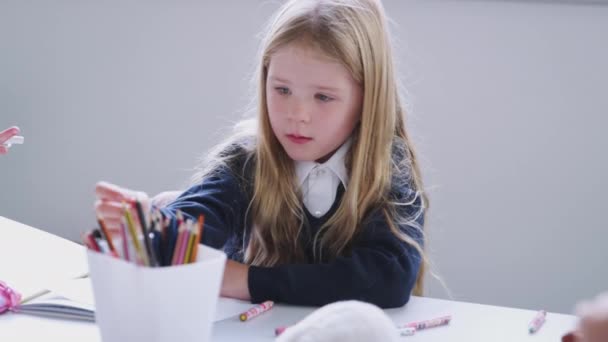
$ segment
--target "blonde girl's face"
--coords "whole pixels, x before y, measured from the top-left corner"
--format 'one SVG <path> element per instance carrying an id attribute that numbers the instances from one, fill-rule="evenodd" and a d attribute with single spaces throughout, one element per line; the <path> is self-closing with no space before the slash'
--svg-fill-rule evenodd
<path id="1" fill-rule="evenodd" d="M 288 44 L 271 55 L 268 70 L 266 84 L 266 97 L 270 122 L 274 133 L 284 149 L 293 160 L 322 162 L 328 159 L 352 133 L 360 119 L 363 93 L 361 87 L 351 76 L 349 72 L 342 64 L 330 59 L 316 50 L 300 44 Z"/>

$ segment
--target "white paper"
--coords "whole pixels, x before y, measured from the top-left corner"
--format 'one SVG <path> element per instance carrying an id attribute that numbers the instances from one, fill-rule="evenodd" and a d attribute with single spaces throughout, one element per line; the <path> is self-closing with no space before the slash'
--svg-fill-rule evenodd
<path id="1" fill-rule="evenodd" d="M 87 273 L 88 269 L 84 247 L 68 240 L 8 219 L 0 216 L 0 236 L 11 238 L 0 239 L 0 280 L 6 283 L 21 294 L 24 299 L 47 288 L 52 283 L 77 277 Z"/>
<path id="2" fill-rule="evenodd" d="M 92 251 L 87 251 L 96 312 L 96 320 L 104 342 L 113 342 L 137 340 L 150 342 L 174 340 L 185 342 L 194 341 L 207 341 L 210 337 L 212 324 L 214 320 L 226 258 L 223 252 L 201 245 L 199 249 L 199 260 L 195 263 L 177 266 L 156 268 L 144 267 Z"/>
<path id="3" fill-rule="evenodd" d="M 79 303 L 87 304 L 93 306 L 94 304 L 94 299 L 92 287 L 91 283 L 91 279 L 87 277 L 87 278 L 69 280 L 67 281 L 56 282 L 50 285 L 49 288 L 53 294 L 60 296 Z"/>

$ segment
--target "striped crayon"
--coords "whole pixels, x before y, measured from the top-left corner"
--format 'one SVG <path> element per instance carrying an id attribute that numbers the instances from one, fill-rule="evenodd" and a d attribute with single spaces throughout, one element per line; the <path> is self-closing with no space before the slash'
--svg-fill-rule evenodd
<path id="1" fill-rule="evenodd" d="M 269 310 L 273 307 L 274 303 L 273 301 L 267 301 L 255 306 L 247 311 L 243 313 L 239 316 L 241 321 L 245 322 L 246 321 L 252 319 Z"/>
<path id="2" fill-rule="evenodd" d="M 399 328 L 404 328 L 411 327 L 417 329 L 415 330 L 420 330 L 437 327 L 449 324 L 451 320 L 451 316 L 442 316 L 444 317 L 439 317 L 434 319 L 409 323 Z"/>
<path id="3" fill-rule="evenodd" d="M 544 310 L 540 310 L 529 324 L 528 328 L 529 334 L 533 334 L 539 331 L 545 321 L 547 312 Z"/>

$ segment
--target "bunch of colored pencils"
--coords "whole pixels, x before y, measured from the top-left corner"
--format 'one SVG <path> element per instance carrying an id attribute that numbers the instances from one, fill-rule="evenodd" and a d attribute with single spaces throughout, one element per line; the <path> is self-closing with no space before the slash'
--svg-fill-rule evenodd
<path id="1" fill-rule="evenodd" d="M 192 263 L 197 260 L 198 248 L 204 228 L 204 216 L 200 215 L 197 222 L 184 218 L 183 214 L 178 210 L 174 219 L 170 219 L 157 209 L 153 209 L 146 217 L 138 200 L 133 203 L 129 204 L 123 202 L 123 211 L 124 215 L 120 229 L 120 249 L 114 242 L 114 238 L 108 230 L 102 218 L 98 218 L 99 227 L 82 235 L 83 242 L 89 249 L 106 254 L 145 266 L 158 267 Z M 137 219 L 133 218 L 132 209 L 137 213 Z"/>

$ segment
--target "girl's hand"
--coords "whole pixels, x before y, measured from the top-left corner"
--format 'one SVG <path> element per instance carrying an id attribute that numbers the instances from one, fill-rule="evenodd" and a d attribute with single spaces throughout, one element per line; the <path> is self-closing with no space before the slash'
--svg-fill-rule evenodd
<path id="1" fill-rule="evenodd" d="M 248 274 L 249 266 L 232 260 L 227 260 L 220 292 L 221 296 L 245 300 L 250 300 L 251 298 L 248 287 Z"/>
<path id="2" fill-rule="evenodd" d="M 4 143 L 5 142 L 14 136 L 20 133 L 20 129 L 17 127 L 10 127 L 10 128 L 4 130 L 4 131 L 0 132 L 0 155 L 3 155 L 8 153 L 8 148 L 3 145 Z"/>
<path id="3" fill-rule="evenodd" d="M 608 341 L 608 291 L 596 297 L 593 301 L 580 303 L 577 307 L 577 314 L 581 319 L 579 323 L 579 330 L 581 333 L 582 337 L 579 341 L 586 342 L 600 342 Z"/>
<path id="4" fill-rule="evenodd" d="M 138 221 L 138 216 L 134 204 L 136 200 L 140 201 L 144 214 L 147 215 L 150 209 L 150 201 L 146 193 L 123 188 L 113 184 L 101 181 L 97 184 L 95 190 L 97 199 L 95 203 L 95 207 L 96 215 L 103 220 L 107 228 L 111 234 L 119 234 L 122 221 L 124 217 L 124 202 L 128 207 L 134 220 Z"/>

